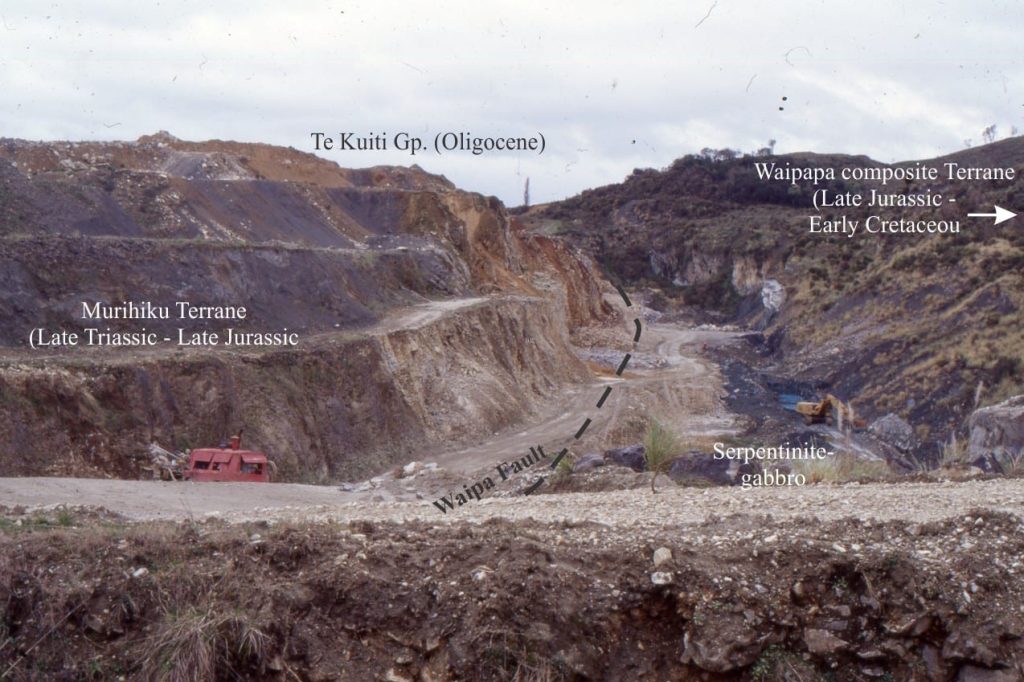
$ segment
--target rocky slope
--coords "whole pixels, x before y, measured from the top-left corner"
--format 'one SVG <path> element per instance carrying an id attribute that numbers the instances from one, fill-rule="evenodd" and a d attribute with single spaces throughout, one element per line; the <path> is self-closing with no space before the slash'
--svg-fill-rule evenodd
<path id="1" fill-rule="evenodd" d="M 152 439 L 177 448 L 218 443 L 227 431 L 245 426 L 251 446 L 268 450 L 286 479 L 317 480 L 365 475 L 439 443 L 464 441 L 512 425 L 550 398 L 555 387 L 584 378 L 587 371 L 568 346 L 569 331 L 609 315 L 590 259 L 556 240 L 515 230 L 498 200 L 456 190 L 447 180 L 410 167 L 349 170 L 297 150 L 217 141 L 190 144 L 163 133 L 128 143 L 36 143 L 0 139 L 0 365 L 0 403 L 5 417 L 0 436 L 0 474 L 42 473 L 133 476 L 139 472 L 136 457 Z M 297 347 L 280 349 L 177 348 L 173 343 L 151 348 L 26 348 L 32 328 L 82 330 L 86 325 L 115 333 L 146 329 L 176 339 L 177 326 L 193 331 L 294 332 L 300 336 Z M 117 320 L 83 321 L 83 303 L 119 304 L 124 301 L 248 307 L 244 321 Z"/>
<path id="2" fill-rule="evenodd" d="M 862 416 L 873 419 L 893 412 L 914 426 L 918 456 L 936 457 L 954 432 L 963 441 L 969 412 L 1024 391 L 1024 280 L 1024 235 L 1017 221 L 999 225 L 964 217 L 968 211 L 991 212 L 994 204 L 1018 210 L 1024 207 L 1024 138 L 1015 138 L 927 162 L 936 167 L 949 160 L 965 166 L 995 166 L 1016 168 L 1016 181 L 904 182 L 883 189 L 899 193 L 938 193 L 957 200 L 938 209 L 912 208 L 883 211 L 886 217 L 962 219 L 964 230 L 958 235 L 834 237 L 808 234 L 812 190 L 882 189 L 880 184 L 827 181 L 818 187 L 759 180 L 754 163 L 764 161 L 821 168 L 833 167 L 878 168 L 886 166 L 866 158 L 809 154 L 746 157 L 727 150 L 682 158 L 665 170 L 638 170 L 622 183 L 587 191 L 576 197 L 529 211 L 521 220 L 540 233 L 558 233 L 589 251 L 618 282 L 654 289 L 649 302 L 668 311 L 686 305 L 717 321 L 732 320 L 764 333 L 778 373 L 796 381 L 809 393 L 832 392 L 855 402 Z M 871 210 L 866 208 L 824 209 L 825 218 L 843 213 L 862 220 Z"/>

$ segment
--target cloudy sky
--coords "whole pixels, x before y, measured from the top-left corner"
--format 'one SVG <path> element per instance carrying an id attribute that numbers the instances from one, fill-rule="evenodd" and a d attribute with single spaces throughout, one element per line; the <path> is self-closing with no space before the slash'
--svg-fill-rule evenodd
<path id="1" fill-rule="evenodd" d="M 185 140 L 214 138 L 273 143 L 313 151 L 310 132 L 411 133 L 431 140 L 438 131 L 466 131 L 479 136 L 544 134 L 548 144 L 545 154 L 508 153 L 482 157 L 460 154 L 408 156 L 398 152 L 322 152 L 345 167 L 416 163 L 465 187 L 519 204 L 525 177 L 530 177 L 534 202 L 564 197 L 588 187 L 619 181 L 637 167 L 664 167 L 677 157 L 711 146 L 753 150 L 775 138 L 778 152 L 807 151 L 863 153 L 884 161 L 933 157 L 981 142 L 981 129 L 996 123 L 1001 137 L 1024 125 L 1023 4 L 1016 0 L 828 0 L 697 0 L 565 3 L 469 1 L 418 3 L 385 0 L 312 2 L 104 0 L 52 3 L 35 0 L 4 0 L 0 5 L 0 136 L 33 139 L 130 139 L 164 129 Z"/>

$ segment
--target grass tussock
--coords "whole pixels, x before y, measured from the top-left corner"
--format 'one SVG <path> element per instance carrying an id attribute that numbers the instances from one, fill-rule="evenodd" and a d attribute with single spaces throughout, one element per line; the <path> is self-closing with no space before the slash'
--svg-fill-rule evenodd
<path id="1" fill-rule="evenodd" d="M 572 475 L 577 458 L 570 453 L 567 453 L 558 463 L 555 472 L 555 476 L 562 478 L 567 478 Z"/>
<path id="2" fill-rule="evenodd" d="M 647 470 L 654 474 L 651 481 L 652 493 L 656 493 L 655 482 L 660 474 L 666 473 L 671 459 L 679 453 L 680 439 L 669 429 L 657 419 L 650 418 L 643 440 Z"/>
<path id="3" fill-rule="evenodd" d="M 271 638 L 239 615 L 222 615 L 207 611 L 192 610 L 181 613 L 168 613 L 155 631 L 146 640 L 144 649 L 147 653 L 143 660 L 140 678 L 154 682 L 183 682 L 218 679 L 225 676 L 244 677 L 247 673 L 264 668 L 271 648 Z"/>
<path id="4" fill-rule="evenodd" d="M 968 446 L 966 441 L 958 439 L 954 431 L 948 442 L 945 443 L 940 454 L 939 463 L 942 468 L 956 468 L 961 467 L 967 464 L 969 460 Z"/>
<path id="5" fill-rule="evenodd" d="M 1005 474 L 1009 476 L 1024 476 L 1024 452 L 1015 454 L 1009 453 L 1005 453 L 999 458 L 999 462 Z"/>

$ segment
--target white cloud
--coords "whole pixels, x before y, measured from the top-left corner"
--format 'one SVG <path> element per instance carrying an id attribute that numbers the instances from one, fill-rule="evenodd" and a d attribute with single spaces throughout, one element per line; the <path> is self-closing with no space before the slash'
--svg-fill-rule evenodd
<path id="1" fill-rule="evenodd" d="M 181 2 L 146 5 L 126 0 L 47 5 L 27 0 L 6 0 L 0 11 L 0 135 L 38 139 L 130 139 L 163 128 L 188 139 L 227 138 L 311 148 L 309 131 L 411 131 L 429 138 L 442 129 L 467 130 L 478 135 L 544 133 L 550 145 L 545 155 L 410 157 L 396 153 L 324 154 L 346 167 L 415 162 L 466 187 L 518 203 L 526 174 L 537 202 L 621 179 L 636 167 L 666 165 L 679 156 L 709 146 L 755 149 L 775 137 L 779 150 L 865 153 L 886 161 L 948 154 L 991 123 L 1022 126 L 1024 70 L 1015 40 L 1024 8 L 1008 2 L 866 0 L 858 3 L 719 1 L 699 28 L 712 3 L 573 3 L 440 1 L 430 4 L 399 2 Z"/>

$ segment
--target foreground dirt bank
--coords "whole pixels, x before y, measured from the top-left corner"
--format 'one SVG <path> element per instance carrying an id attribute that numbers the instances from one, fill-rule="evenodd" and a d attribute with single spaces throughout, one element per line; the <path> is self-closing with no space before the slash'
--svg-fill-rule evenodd
<path id="1" fill-rule="evenodd" d="M 1023 529 L 1021 515 L 947 509 L 950 518 L 930 522 L 841 520 L 741 515 L 690 524 L 617 525 L 498 520 L 437 526 L 423 522 L 126 524 L 112 517 L 67 512 L 6 517 L 0 537 L 0 671 L 15 679 L 536 680 L 1017 680 L 1024 671 Z"/>

